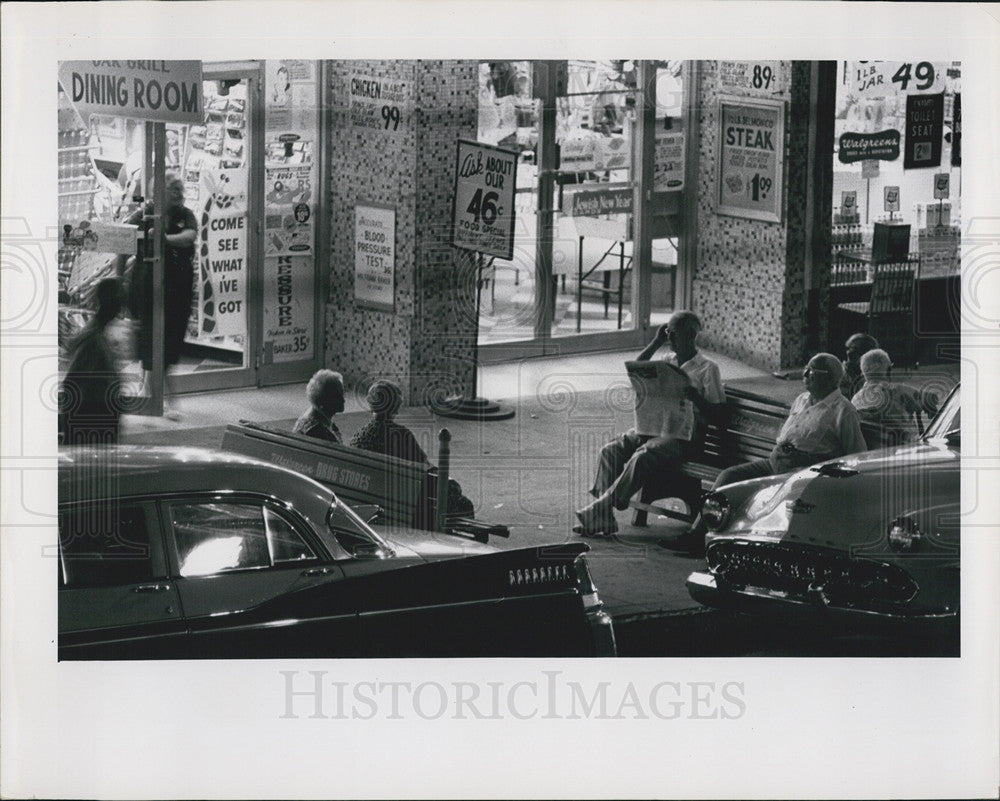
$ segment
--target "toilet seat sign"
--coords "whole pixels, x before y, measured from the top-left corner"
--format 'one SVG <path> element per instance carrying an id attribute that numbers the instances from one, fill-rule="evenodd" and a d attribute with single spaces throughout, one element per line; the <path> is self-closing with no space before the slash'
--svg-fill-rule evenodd
<path id="1" fill-rule="evenodd" d="M 455 247 L 507 259 L 513 257 L 517 153 L 489 145 L 459 139 L 457 149 L 455 188 L 453 198 L 452 231 L 452 243 Z"/>

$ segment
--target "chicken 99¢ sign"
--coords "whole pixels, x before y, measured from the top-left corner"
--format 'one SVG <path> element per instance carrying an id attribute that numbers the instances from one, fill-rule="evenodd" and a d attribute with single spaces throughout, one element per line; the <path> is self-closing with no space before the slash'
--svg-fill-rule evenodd
<path id="1" fill-rule="evenodd" d="M 453 206 L 452 244 L 456 247 L 506 259 L 513 257 L 515 184 L 517 153 L 492 146 L 459 139 L 457 152 L 456 179 Z"/>

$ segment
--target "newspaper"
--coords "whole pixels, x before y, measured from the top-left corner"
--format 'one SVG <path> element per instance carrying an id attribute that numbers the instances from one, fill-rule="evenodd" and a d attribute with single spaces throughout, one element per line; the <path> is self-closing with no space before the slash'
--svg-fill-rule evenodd
<path id="1" fill-rule="evenodd" d="M 695 419 L 692 402 L 684 397 L 684 389 L 690 385 L 690 379 L 681 369 L 665 361 L 629 361 L 624 364 L 636 396 L 635 415 L 635 430 L 639 435 L 668 437 L 683 440 L 692 440 Z"/>

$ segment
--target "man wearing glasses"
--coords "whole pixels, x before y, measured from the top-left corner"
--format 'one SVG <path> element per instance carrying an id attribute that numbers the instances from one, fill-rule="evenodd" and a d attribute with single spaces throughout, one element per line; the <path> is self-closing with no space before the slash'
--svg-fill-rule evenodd
<path id="1" fill-rule="evenodd" d="M 867 450 L 856 409 L 840 390 L 840 383 L 844 375 L 844 368 L 836 357 L 827 353 L 819 353 L 812 357 L 804 370 L 803 379 L 806 389 L 792 403 L 789 414 L 776 439 L 776 444 L 769 457 L 733 466 L 721 471 L 713 485 L 713 489 L 737 482 L 789 472 L 840 456 Z M 705 530 L 699 517 L 689 531 L 675 540 L 662 543 L 665 547 L 698 555 L 703 551 Z"/>

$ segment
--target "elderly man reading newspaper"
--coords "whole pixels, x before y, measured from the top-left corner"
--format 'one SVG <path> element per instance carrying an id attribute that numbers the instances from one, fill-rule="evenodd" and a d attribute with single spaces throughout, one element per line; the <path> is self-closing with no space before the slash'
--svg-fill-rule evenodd
<path id="1" fill-rule="evenodd" d="M 706 419 L 716 419 L 725 404 L 725 395 L 718 366 L 697 351 L 695 342 L 702 323 L 691 311 L 677 311 L 634 361 L 627 363 L 630 379 L 637 391 L 636 427 L 604 446 L 601 452 L 594 484 L 590 491 L 597 500 L 576 512 L 580 523 L 573 530 L 585 537 L 617 532 L 613 509 L 626 509 L 630 499 L 653 476 L 677 474 L 683 462 L 701 454 Z M 651 362 L 651 356 L 667 342 L 674 351 L 661 362 Z"/>

